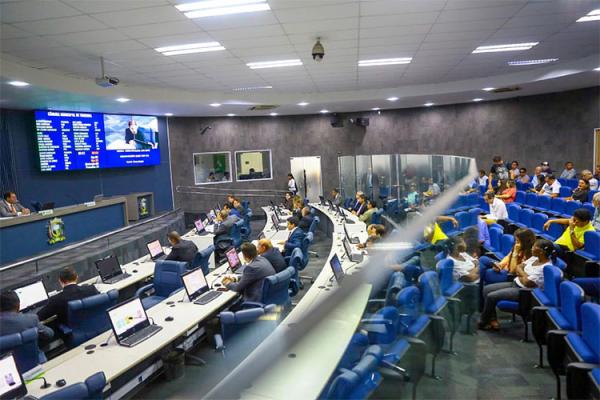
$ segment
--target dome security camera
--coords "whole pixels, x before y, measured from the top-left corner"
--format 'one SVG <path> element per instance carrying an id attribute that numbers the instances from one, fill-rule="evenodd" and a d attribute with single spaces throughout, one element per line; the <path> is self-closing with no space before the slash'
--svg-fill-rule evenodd
<path id="1" fill-rule="evenodd" d="M 313 59 L 317 62 L 321 62 L 323 59 L 325 55 L 325 51 L 320 41 L 320 38 L 317 38 L 317 42 L 314 45 L 312 49 L 312 55 Z"/>

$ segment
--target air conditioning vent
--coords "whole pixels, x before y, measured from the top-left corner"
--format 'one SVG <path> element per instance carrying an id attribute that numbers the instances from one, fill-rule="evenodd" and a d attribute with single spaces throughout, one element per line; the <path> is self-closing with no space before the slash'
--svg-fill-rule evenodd
<path id="1" fill-rule="evenodd" d="M 256 105 L 251 107 L 247 110 L 254 111 L 262 111 L 271 110 L 279 107 L 279 105 Z"/>
<path id="2" fill-rule="evenodd" d="M 520 89 L 520 87 L 517 86 L 513 87 L 496 88 L 491 92 L 497 93 L 501 93 L 519 91 Z"/>

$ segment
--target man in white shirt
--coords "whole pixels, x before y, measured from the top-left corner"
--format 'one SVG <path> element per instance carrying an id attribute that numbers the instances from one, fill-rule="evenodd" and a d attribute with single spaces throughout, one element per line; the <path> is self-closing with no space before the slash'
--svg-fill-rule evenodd
<path id="1" fill-rule="evenodd" d="M 508 219 L 508 215 L 505 203 L 500 199 L 495 196 L 494 192 L 489 191 L 485 195 L 485 201 L 489 204 L 490 208 L 490 214 L 486 215 L 485 218 L 487 220 L 489 219 L 498 221 L 499 220 L 503 220 Z"/>
<path id="2" fill-rule="evenodd" d="M 573 168 L 573 164 L 570 160 L 565 163 L 565 168 L 562 172 L 560 176 L 560 178 L 565 179 L 575 179 L 577 174 L 575 169 Z"/>
<path id="3" fill-rule="evenodd" d="M 583 179 L 589 182 L 590 186 L 590 190 L 598 190 L 599 185 L 598 181 L 593 175 L 591 171 L 586 169 L 581 172 L 582 178 Z"/>
<path id="4" fill-rule="evenodd" d="M 555 177 L 554 175 L 550 174 L 546 176 L 546 182 L 538 193 L 538 194 L 553 197 L 551 198 L 559 197 L 561 185 Z"/>

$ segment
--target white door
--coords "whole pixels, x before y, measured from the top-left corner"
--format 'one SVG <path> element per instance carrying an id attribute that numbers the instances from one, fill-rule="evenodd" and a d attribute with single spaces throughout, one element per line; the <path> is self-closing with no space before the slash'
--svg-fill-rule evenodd
<path id="1" fill-rule="evenodd" d="M 323 192 L 322 190 L 321 163 L 320 156 L 312 156 L 310 157 L 294 157 L 290 158 L 290 170 L 294 177 L 298 188 L 298 194 L 312 202 L 318 201 Z"/>

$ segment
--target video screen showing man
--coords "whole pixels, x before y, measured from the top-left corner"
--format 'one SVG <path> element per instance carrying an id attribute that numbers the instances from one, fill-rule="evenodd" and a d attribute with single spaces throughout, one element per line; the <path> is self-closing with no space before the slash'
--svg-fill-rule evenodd
<path id="1" fill-rule="evenodd" d="M 156 117 L 142 116 L 114 115 L 104 114 L 104 125 L 106 141 L 106 150 L 133 150 L 158 149 L 158 122 Z"/>

